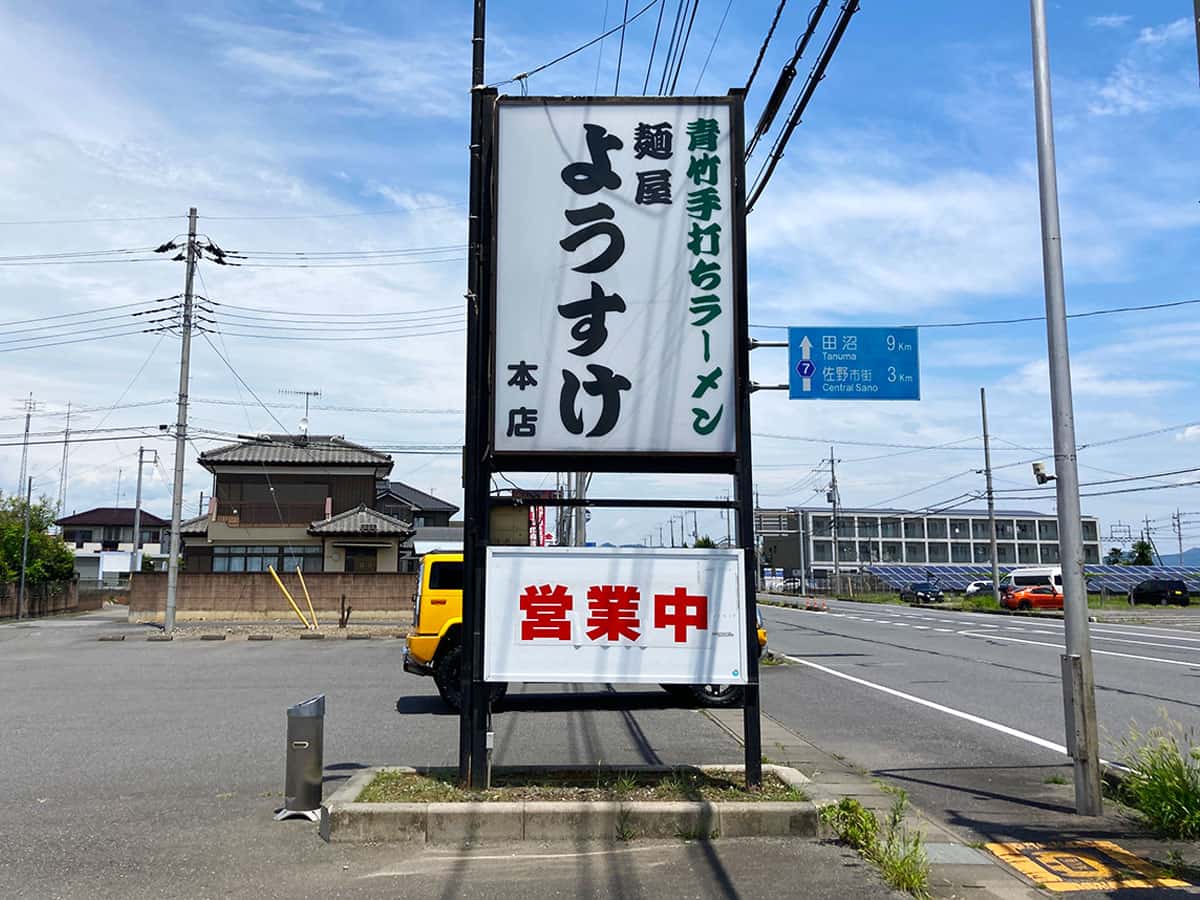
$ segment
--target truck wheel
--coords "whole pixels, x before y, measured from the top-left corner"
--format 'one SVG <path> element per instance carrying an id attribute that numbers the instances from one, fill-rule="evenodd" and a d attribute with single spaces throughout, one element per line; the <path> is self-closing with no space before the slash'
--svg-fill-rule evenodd
<path id="1" fill-rule="evenodd" d="M 722 708 L 740 705 L 742 701 L 744 690 L 741 685 L 731 684 L 704 684 L 690 686 L 691 692 L 695 700 L 700 706 L 712 708 Z"/>
<path id="2" fill-rule="evenodd" d="M 461 674 L 462 648 L 460 644 L 455 644 L 439 657 L 434 664 L 434 682 L 443 701 L 455 711 L 460 711 L 462 706 Z M 507 691 L 508 683 L 490 683 L 490 700 L 494 703 L 500 700 Z"/>

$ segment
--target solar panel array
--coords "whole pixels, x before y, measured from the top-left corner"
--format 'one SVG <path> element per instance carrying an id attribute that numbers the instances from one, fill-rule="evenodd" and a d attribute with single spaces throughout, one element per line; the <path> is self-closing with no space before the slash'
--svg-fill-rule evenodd
<path id="1" fill-rule="evenodd" d="M 1114 593 L 1126 593 L 1139 583 L 1148 579 L 1176 579 L 1185 581 L 1190 592 L 1200 593 L 1200 570 L 1194 567 L 1089 565 L 1084 568 L 1089 591 L 1097 592 L 1104 590 Z M 869 572 L 897 590 L 917 581 L 930 580 L 945 590 L 962 591 L 974 580 L 991 580 L 990 566 L 986 565 L 874 565 L 867 568 Z M 1001 576 L 1015 569 L 1028 567 L 1000 566 Z"/>

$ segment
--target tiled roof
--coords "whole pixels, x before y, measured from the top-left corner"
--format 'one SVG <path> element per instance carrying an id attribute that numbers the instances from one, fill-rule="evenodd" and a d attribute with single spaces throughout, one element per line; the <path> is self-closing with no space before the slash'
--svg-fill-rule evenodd
<path id="1" fill-rule="evenodd" d="M 135 508 L 106 508 L 96 508 L 59 519 L 55 524 L 62 526 L 122 526 L 133 527 Z M 140 518 L 140 528 L 166 527 L 171 523 L 143 509 Z"/>
<path id="2" fill-rule="evenodd" d="M 184 521 L 181 524 L 180 529 L 181 535 L 207 536 L 208 521 L 209 517 L 207 513 Z"/>
<path id="3" fill-rule="evenodd" d="M 222 446 L 202 453 L 199 459 L 200 464 L 211 471 L 214 465 L 247 464 L 309 465 L 320 466 L 340 465 L 355 466 L 367 465 L 380 467 L 385 473 L 391 470 L 393 463 L 391 456 L 348 441 L 339 436 L 293 435 L 262 435 L 256 439 Z"/>
<path id="4" fill-rule="evenodd" d="M 460 509 L 451 503 L 419 490 L 399 481 L 393 481 L 387 482 L 381 481 L 377 488 L 377 496 L 390 492 L 417 510 L 422 511 L 447 511 L 452 515 Z"/>
<path id="5" fill-rule="evenodd" d="M 412 534 L 414 530 L 411 524 L 369 508 L 363 504 L 356 508 L 339 514 L 323 521 L 314 522 L 308 530 L 311 535 L 348 535 L 353 534 L 394 535 L 406 538 Z"/>

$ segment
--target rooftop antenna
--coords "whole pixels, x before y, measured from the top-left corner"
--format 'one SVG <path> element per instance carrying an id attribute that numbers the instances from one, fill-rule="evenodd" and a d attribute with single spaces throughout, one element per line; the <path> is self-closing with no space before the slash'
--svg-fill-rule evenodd
<path id="1" fill-rule="evenodd" d="M 280 389 L 278 394 L 290 396 L 303 396 L 305 404 L 304 423 L 303 421 L 302 430 L 307 430 L 307 421 L 309 413 L 309 403 L 311 398 L 320 398 L 321 392 L 317 390 Z"/>

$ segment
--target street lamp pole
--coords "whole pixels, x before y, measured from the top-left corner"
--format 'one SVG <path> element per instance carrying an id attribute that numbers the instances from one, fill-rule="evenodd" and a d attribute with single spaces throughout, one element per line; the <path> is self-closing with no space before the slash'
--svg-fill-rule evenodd
<path id="1" fill-rule="evenodd" d="M 1095 707 L 1094 680 L 1087 614 L 1078 476 L 1062 258 L 1045 7 L 1045 0 L 1031 0 L 1032 37 L 1037 151 L 1045 295 L 1060 554 L 1063 582 L 1066 653 L 1062 659 L 1067 748 L 1074 760 L 1076 811 L 1082 815 L 1102 815 L 1101 775 Z"/>

